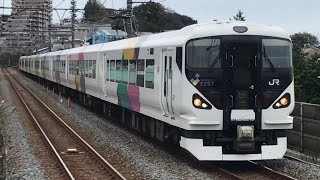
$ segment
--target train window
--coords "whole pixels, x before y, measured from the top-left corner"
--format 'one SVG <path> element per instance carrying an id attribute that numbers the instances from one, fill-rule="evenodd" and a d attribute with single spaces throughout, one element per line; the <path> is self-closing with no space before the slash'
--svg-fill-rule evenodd
<path id="1" fill-rule="evenodd" d="M 79 62 L 80 61 L 76 60 L 76 71 L 75 75 L 79 75 L 79 69 L 80 71 L 79 66 Z"/>
<path id="2" fill-rule="evenodd" d="M 137 86 L 144 87 L 144 78 L 145 64 L 144 60 L 137 60 Z"/>
<path id="3" fill-rule="evenodd" d="M 92 60 L 92 70 L 91 68 L 92 72 L 92 78 L 94 78 L 95 80 L 96 76 L 96 60 Z"/>
<path id="4" fill-rule="evenodd" d="M 128 82 L 128 60 L 122 60 L 122 83 L 123 83 L 127 84 Z"/>
<path id="5" fill-rule="evenodd" d="M 153 90 L 154 86 L 154 59 L 147 59 L 146 62 L 146 75 L 145 80 L 146 88 L 152 88 Z"/>
<path id="6" fill-rule="evenodd" d="M 89 74 L 89 78 L 92 78 L 93 76 L 92 71 L 92 67 L 93 63 L 92 60 L 88 60 L 89 62 L 89 68 L 88 66 Z"/>
<path id="7" fill-rule="evenodd" d="M 121 69 L 121 60 L 116 60 L 116 82 L 121 82 L 121 72 L 122 74 Z"/>
<path id="8" fill-rule="evenodd" d="M 85 60 L 81 60 L 80 63 L 81 72 L 81 76 L 85 76 L 86 67 L 85 64 L 86 61 Z"/>
<path id="9" fill-rule="evenodd" d="M 203 69 L 214 68 L 221 68 L 221 61 L 219 53 L 220 51 L 220 39 L 208 38 L 204 39 L 200 39 L 191 41 L 187 44 L 187 51 L 186 66 L 190 68 L 199 68 Z"/>
<path id="10" fill-rule="evenodd" d="M 115 64 L 115 60 L 111 60 L 110 63 L 110 81 L 113 82 L 115 81 L 116 71 Z"/>
<path id="11" fill-rule="evenodd" d="M 136 83 L 136 75 L 137 77 L 136 72 L 136 60 L 130 60 L 129 67 L 129 84 L 131 85 L 135 85 Z"/>
<path id="12" fill-rule="evenodd" d="M 106 62 L 105 60 L 105 68 L 104 66 L 105 70 L 105 80 L 108 81 L 109 81 L 109 63 L 110 63 L 108 59 Z"/>
<path id="13" fill-rule="evenodd" d="M 263 61 L 263 68 L 288 68 L 292 67 L 291 56 L 291 43 L 288 41 L 276 39 L 263 39 L 262 42 L 262 49 L 263 55 L 262 53 Z"/>
<path id="14" fill-rule="evenodd" d="M 89 77 L 88 68 L 89 70 L 89 62 L 90 61 L 86 60 L 84 62 L 85 66 L 84 64 L 85 69 L 84 72 L 85 70 L 84 75 L 85 77 Z"/>

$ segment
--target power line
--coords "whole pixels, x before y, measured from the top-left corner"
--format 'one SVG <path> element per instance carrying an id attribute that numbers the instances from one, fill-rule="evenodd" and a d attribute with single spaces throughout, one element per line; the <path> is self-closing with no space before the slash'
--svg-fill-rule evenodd
<path id="1" fill-rule="evenodd" d="M 63 0 L 54 8 L 56 8 L 62 4 L 62 3 L 66 1 L 64 0 Z"/>
<path id="2" fill-rule="evenodd" d="M 50 10 L 50 8 L 28 8 L 12 7 L 5 7 L 1 6 L 0 9 L 5 9 L 20 10 Z M 52 10 L 72 10 L 72 8 L 52 8 Z M 84 10 L 86 9 L 80 8 L 76 8 L 73 10 L 78 11 L 86 11 Z M 105 9 L 97 9 L 95 10 L 86 10 L 87 11 L 105 11 Z M 112 9 L 108 9 L 110 10 L 122 12 L 127 10 L 120 10 Z M 146 3 L 145 1 L 144 3 Z M 107 8 L 106 10 L 108 10 Z"/>

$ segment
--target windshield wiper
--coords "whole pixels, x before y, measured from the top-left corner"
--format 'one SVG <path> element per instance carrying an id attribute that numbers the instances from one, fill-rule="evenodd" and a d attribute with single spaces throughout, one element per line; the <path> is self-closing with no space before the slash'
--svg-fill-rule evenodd
<path id="1" fill-rule="evenodd" d="M 269 66 L 272 72 L 275 72 L 276 70 L 272 62 L 269 57 L 268 57 L 266 53 L 265 46 L 263 46 L 264 50 L 264 54 L 263 52 L 266 62 L 267 60 L 267 63 Z"/>
<path id="2" fill-rule="evenodd" d="M 220 57 L 220 54 L 217 55 L 217 56 L 211 64 L 209 68 L 208 69 L 208 70 L 210 73 L 213 68 L 217 63 Z M 211 53 L 209 60 L 210 59 L 212 55 Z"/>

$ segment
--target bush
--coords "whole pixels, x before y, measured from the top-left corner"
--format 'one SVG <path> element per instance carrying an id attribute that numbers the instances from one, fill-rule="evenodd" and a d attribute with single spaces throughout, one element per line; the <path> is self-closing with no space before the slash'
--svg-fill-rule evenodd
<path id="1" fill-rule="evenodd" d="M 309 102 L 312 104 L 320 104 L 320 98 L 314 98 Z"/>

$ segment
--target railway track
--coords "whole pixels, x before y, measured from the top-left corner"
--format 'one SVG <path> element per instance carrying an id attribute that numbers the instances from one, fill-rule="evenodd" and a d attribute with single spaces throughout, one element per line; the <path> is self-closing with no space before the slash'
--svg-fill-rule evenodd
<path id="1" fill-rule="evenodd" d="M 243 180 L 254 179 L 260 179 L 281 180 L 297 180 L 294 178 L 289 176 L 282 173 L 276 171 L 252 161 L 248 161 L 244 162 L 224 162 L 219 164 L 218 166 L 218 170 L 222 173 L 228 176 L 233 179 Z"/>
<path id="2" fill-rule="evenodd" d="M 34 122 L 35 126 L 39 129 L 40 133 L 57 160 L 61 170 L 66 179 L 126 179 L 114 168 L 96 151 L 70 127 L 41 100 L 32 92 L 11 75 L 8 69 L 3 69 L 5 75 L 22 102 L 29 113 L 31 118 Z"/>

